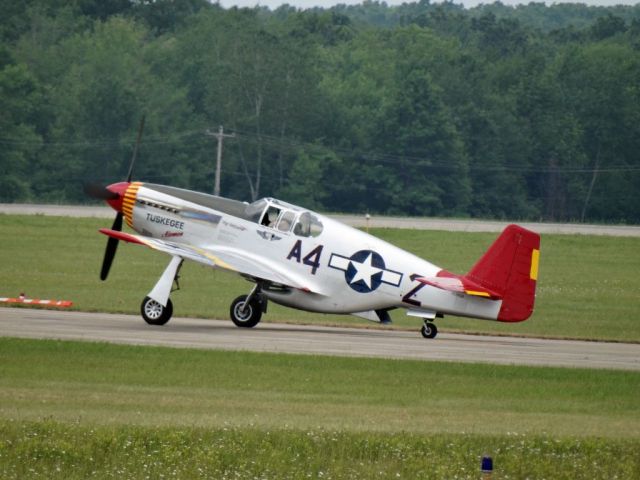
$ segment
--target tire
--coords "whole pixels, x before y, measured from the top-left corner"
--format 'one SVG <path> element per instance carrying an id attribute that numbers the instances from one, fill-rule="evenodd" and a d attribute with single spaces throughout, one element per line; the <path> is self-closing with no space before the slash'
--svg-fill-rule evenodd
<path id="1" fill-rule="evenodd" d="M 161 304 L 147 296 L 143 301 L 141 305 L 141 314 L 146 323 L 152 325 L 161 326 L 166 324 L 171 318 L 173 311 L 172 301 L 168 298 L 166 307 L 163 307 Z"/>
<path id="2" fill-rule="evenodd" d="M 247 298 L 247 295 L 241 295 L 232 302 L 230 308 L 230 313 L 231 319 L 236 326 L 243 328 L 253 328 L 260 322 L 262 314 L 262 306 L 259 300 L 255 296 L 245 308 L 245 302 Z"/>
<path id="3" fill-rule="evenodd" d="M 437 335 L 437 328 L 435 324 L 430 322 L 425 322 L 422 327 L 421 329 L 421 333 L 424 338 L 431 339 L 435 338 Z"/>

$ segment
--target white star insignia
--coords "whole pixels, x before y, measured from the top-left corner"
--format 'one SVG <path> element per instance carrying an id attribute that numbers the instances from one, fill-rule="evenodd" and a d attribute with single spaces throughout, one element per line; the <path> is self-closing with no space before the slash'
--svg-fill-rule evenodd
<path id="1" fill-rule="evenodd" d="M 369 256 L 361 263 L 351 260 L 351 264 L 356 268 L 356 272 L 351 281 L 350 284 L 353 284 L 361 280 L 366 284 L 369 289 L 371 289 L 371 277 L 381 272 L 382 270 L 372 265 L 372 253 L 369 253 Z"/>

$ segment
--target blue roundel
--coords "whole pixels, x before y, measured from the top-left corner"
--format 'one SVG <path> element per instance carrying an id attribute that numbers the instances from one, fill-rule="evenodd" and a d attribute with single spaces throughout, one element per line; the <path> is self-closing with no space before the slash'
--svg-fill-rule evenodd
<path id="1" fill-rule="evenodd" d="M 361 293 L 368 293 L 377 289 L 382 282 L 382 278 L 385 268 L 385 263 L 382 257 L 378 253 L 371 250 L 362 250 L 355 253 L 349 258 L 350 262 L 345 273 L 345 279 L 347 283 L 352 289 Z"/>

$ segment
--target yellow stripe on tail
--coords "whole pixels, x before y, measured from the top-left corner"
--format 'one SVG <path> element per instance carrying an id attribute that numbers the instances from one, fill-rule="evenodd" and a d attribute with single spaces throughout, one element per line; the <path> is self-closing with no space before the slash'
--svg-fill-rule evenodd
<path id="1" fill-rule="evenodd" d="M 537 249 L 533 249 L 532 252 L 531 259 L 530 278 L 537 281 L 538 275 L 539 257 L 540 251 Z"/>

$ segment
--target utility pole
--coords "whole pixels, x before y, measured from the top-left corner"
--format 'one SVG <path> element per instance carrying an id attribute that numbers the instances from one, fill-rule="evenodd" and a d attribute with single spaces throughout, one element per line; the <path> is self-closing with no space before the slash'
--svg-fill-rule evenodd
<path id="1" fill-rule="evenodd" d="M 217 133 L 207 130 L 206 135 L 217 137 L 217 157 L 215 175 L 214 195 L 219 197 L 220 193 L 220 183 L 221 169 L 222 153 L 223 141 L 225 137 L 230 138 L 235 137 L 235 134 L 224 134 L 223 126 L 221 124 Z"/>

